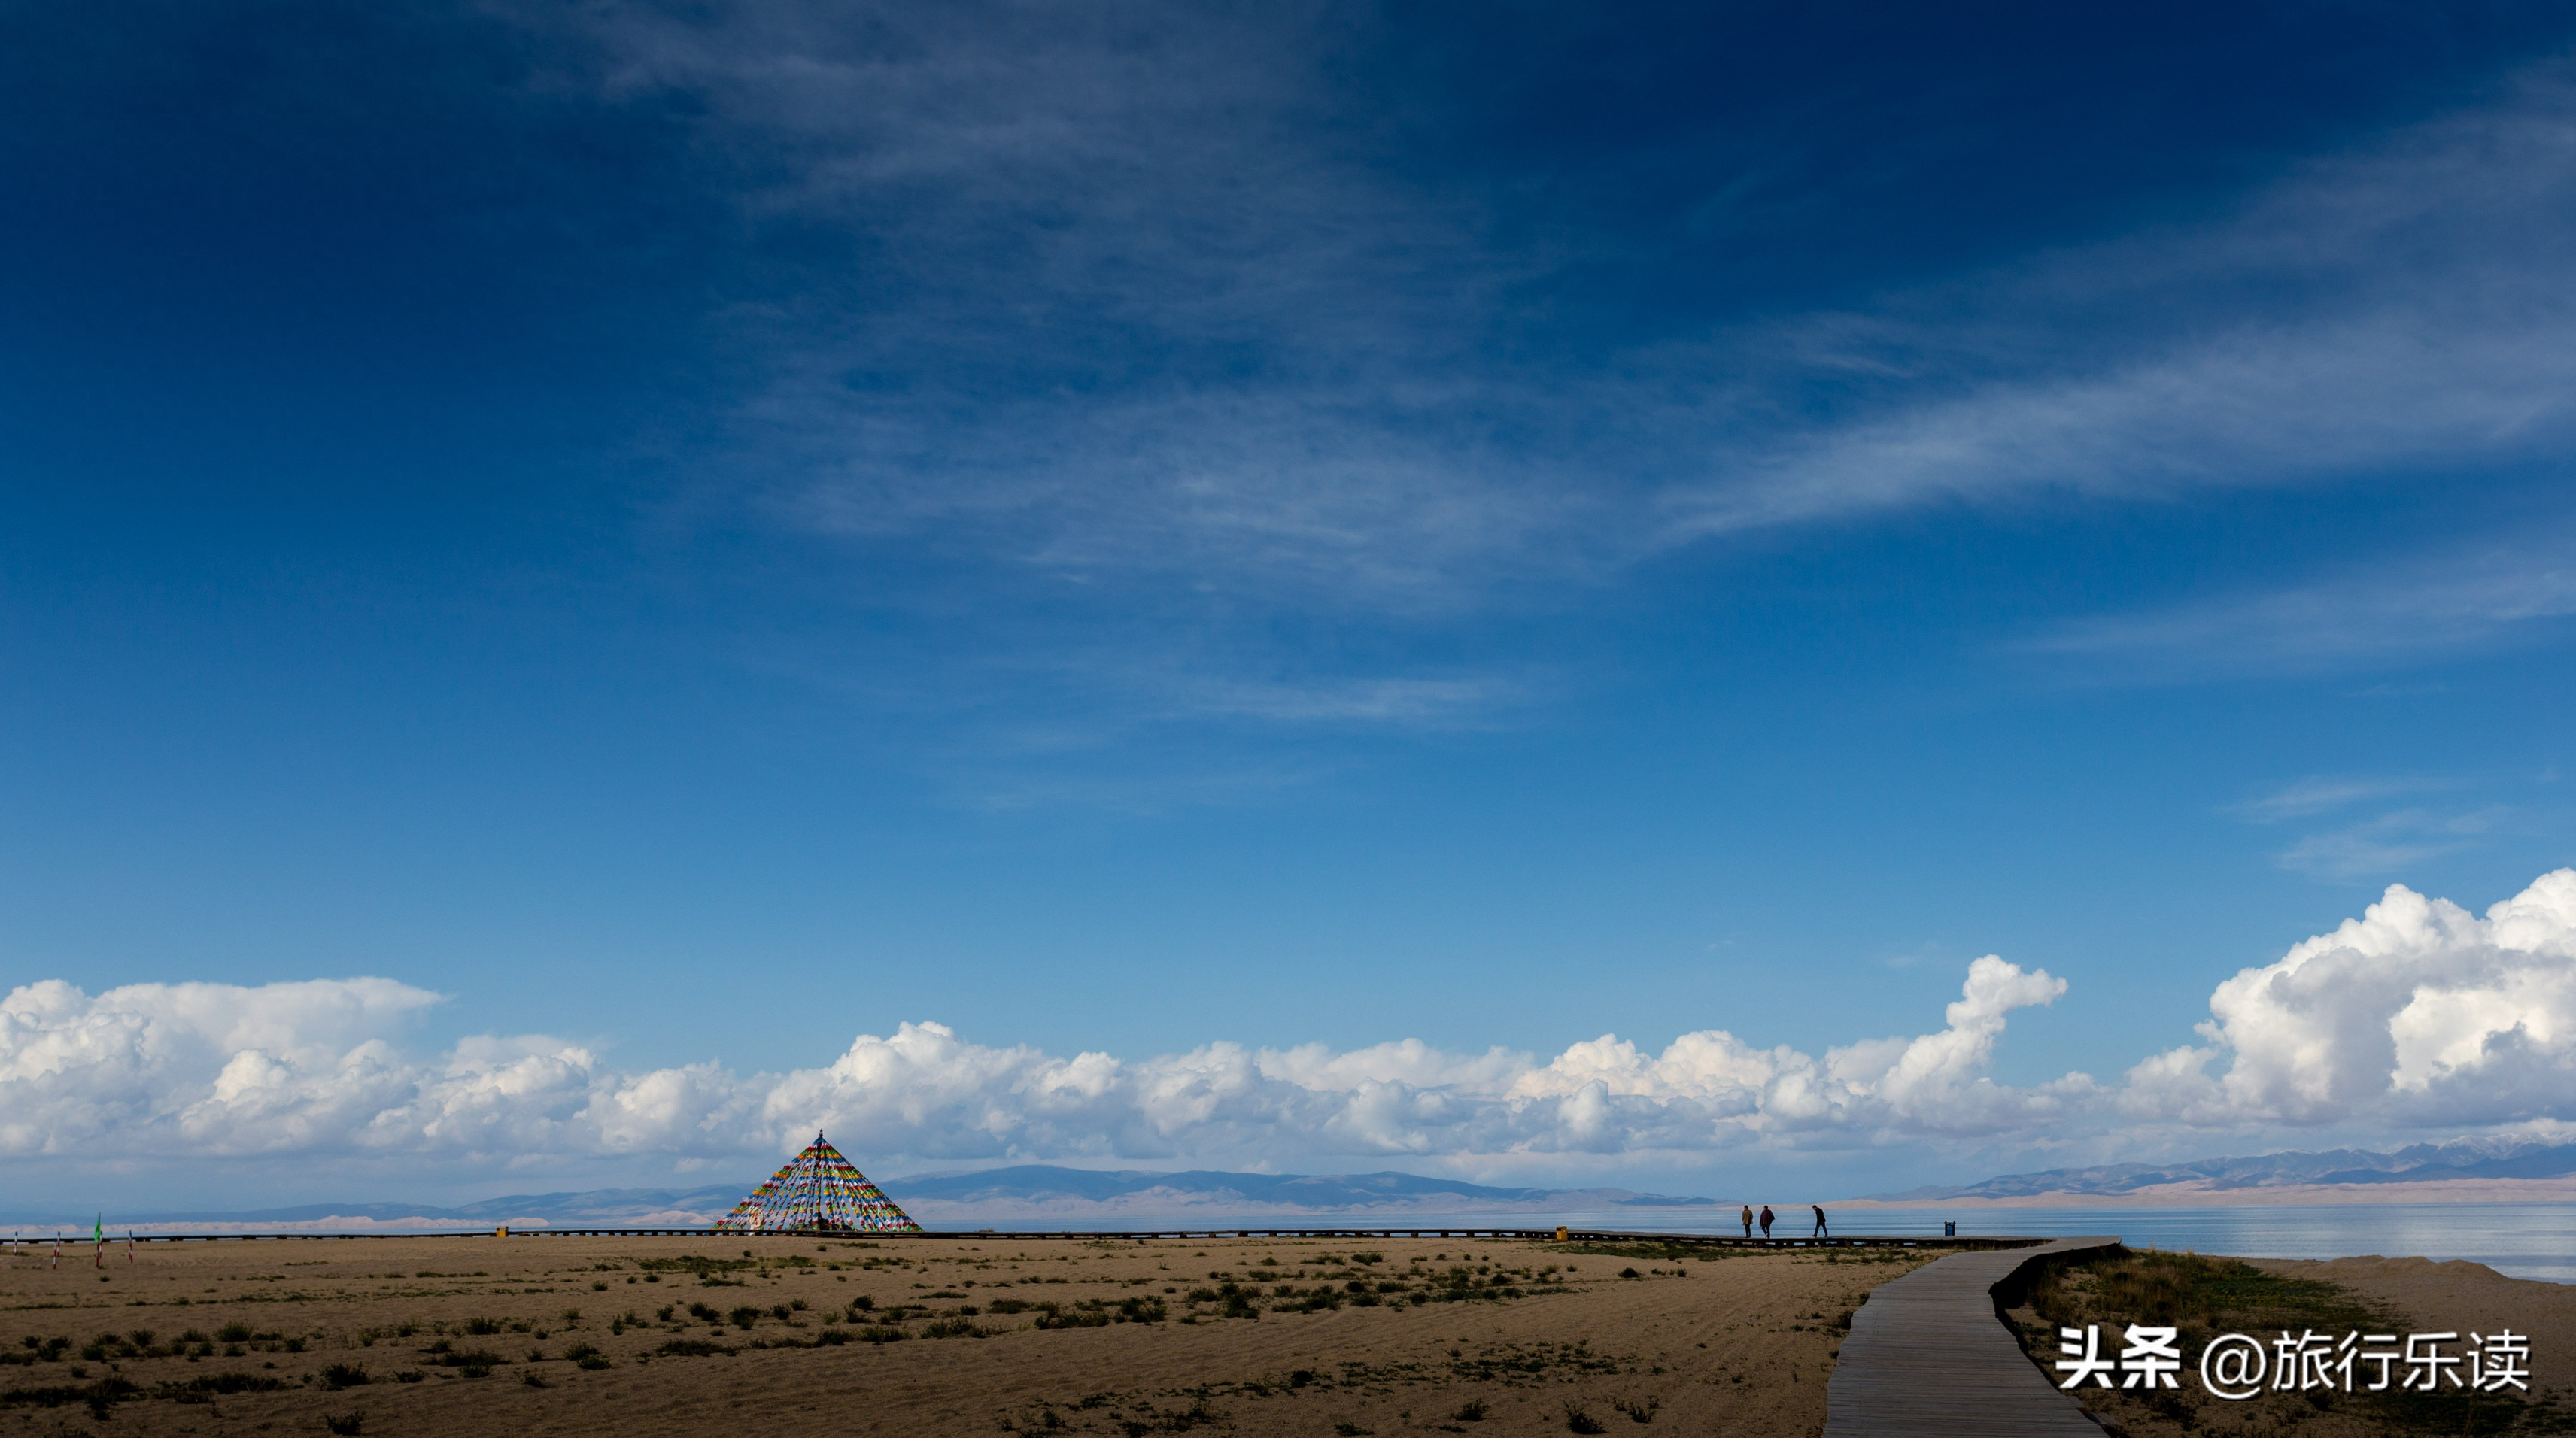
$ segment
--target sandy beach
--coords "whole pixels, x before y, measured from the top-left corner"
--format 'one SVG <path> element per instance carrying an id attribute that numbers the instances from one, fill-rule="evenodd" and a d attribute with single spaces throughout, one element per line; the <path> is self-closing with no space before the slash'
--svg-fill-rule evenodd
<path id="1" fill-rule="evenodd" d="M 2500 1326 L 2531 1337 L 2534 1387 L 2576 1400 L 2576 1286 L 2507 1277 L 2480 1263 L 2369 1256 L 2320 1261 L 2249 1259 L 2266 1272 L 2330 1282 L 2360 1294 L 2410 1321 L 2410 1331 L 2494 1332 Z"/>
<path id="2" fill-rule="evenodd" d="M 0 1259 L 0 1433 L 100 1432 L 441 1434 L 468 1433 L 1068 1433 L 1132 1438 L 1193 1430 L 1319 1435 L 1478 1434 L 1662 1431 L 1811 1436 L 1823 1422 L 1825 1386 L 1849 1314 L 1874 1287 L 1928 1260 L 1924 1255 L 1723 1254 L 1450 1240 L 1091 1241 L 528 1238 L 309 1240 L 109 1246 L 101 1268 L 88 1245 L 34 1245 Z M 2479 1264 L 2365 1257 L 2322 1262 L 2258 1261 L 2265 1273 L 2329 1282 L 2415 1328 L 2529 1334 L 2537 1389 L 2576 1397 L 2576 1287 L 2504 1278 Z M 2194 1423 L 2213 1432 L 2274 1421 L 2267 1405 L 2203 1407 Z M 2102 1405 L 2138 1434 L 2167 1431 L 2159 1416 L 2104 1394 Z M 2368 1431 L 2346 1415 L 2317 1413 L 2314 1432 Z"/>
<path id="3" fill-rule="evenodd" d="M 1923 1261 L 1915 1256 L 1606 1254 L 1535 1244 L 1449 1240 L 1152 1242 L 746 1239 L 386 1239 L 157 1244 L 110 1246 L 103 1269 L 82 1244 L 54 1269 L 48 1244 L 0 1263 L 0 1432 L 323 1433 L 354 1416 L 363 1434 L 588 1433 L 1177 1433 L 1200 1427 L 1278 1434 L 1566 1433 L 1575 1412 L 1606 1430 L 1810 1435 L 1822 1424 L 1826 1378 L 1845 1316 L 1877 1285 Z"/>

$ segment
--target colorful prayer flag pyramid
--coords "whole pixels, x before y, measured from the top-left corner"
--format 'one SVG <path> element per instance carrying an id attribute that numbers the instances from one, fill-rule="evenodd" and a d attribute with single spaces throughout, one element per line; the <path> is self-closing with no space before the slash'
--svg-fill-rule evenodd
<path id="1" fill-rule="evenodd" d="M 818 1133 L 815 1140 L 713 1226 L 719 1232 L 845 1232 L 918 1234 L 924 1231 Z"/>

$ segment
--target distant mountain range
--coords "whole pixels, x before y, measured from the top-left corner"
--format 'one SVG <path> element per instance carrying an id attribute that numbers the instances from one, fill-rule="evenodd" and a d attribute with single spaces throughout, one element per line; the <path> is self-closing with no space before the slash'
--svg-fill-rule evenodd
<path id="1" fill-rule="evenodd" d="M 1715 1199 L 1658 1195 L 1620 1188 L 1556 1189 L 1488 1186 L 1390 1171 L 1353 1175 L 1277 1175 L 1211 1171 L 1095 1171 L 1031 1165 L 888 1181 L 887 1193 L 916 1214 L 1044 1216 L 1077 1212 L 1153 1214 L 1219 1210 L 1247 1215 L 1548 1210 L 1585 1211 L 1626 1208 L 1716 1207 Z"/>
<path id="2" fill-rule="evenodd" d="M 454 1207 L 398 1203 L 323 1203 L 257 1210 L 174 1212 L 110 1215 L 110 1227 L 141 1232 L 207 1229 L 264 1231 L 467 1228 L 539 1223 L 559 1227 L 699 1227 L 726 1213 L 753 1185 L 748 1182 L 684 1190 L 613 1189 L 499 1197 Z M 87 1229 L 91 1214 L 11 1217 L 0 1222 L 38 1227 L 65 1224 Z"/>
<path id="3" fill-rule="evenodd" d="M 1714 1199 L 1657 1195 L 1620 1188 L 1555 1189 L 1488 1186 L 1390 1171 L 1355 1175 L 1258 1174 L 1215 1171 L 1107 1171 L 1024 1164 L 1005 1168 L 881 1180 L 887 1194 L 929 1227 L 1002 1221 L 1045 1223 L 1136 1219 L 1284 1219 L 1342 1214 L 1388 1216 L 1468 1212 L 1569 1212 L 1716 1207 Z M 116 1215 L 111 1226 L 140 1232 L 210 1230 L 328 1231 L 425 1229 L 497 1226 L 608 1227 L 701 1226 L 723 1215 L 758 1181 L 748 1177 L 736 1183 L 688 1189 L 613 1189 L 499 1197 L 453 1207 L 395 1203 L 310 1204 L 261 1210 Z M 0 1222 L 87 1227 L 91 1214 L 14 1217 Z"/>
<path id="4" fill-rule="evenodd" d="M 1132 1221 L 1224 1227 L 1231 1221 L 1341 1216 L 1390 1220 L 1446 1213 L 1581 1213 L 1724 1209 L 1716 1199 L 1655 1194 L 1614 1187 L 1565 1189 L 1490 1186 L 1392 1171 L 1338 1175 L 1098 1170 L 1024 1165 L 967 1172 L 923 1174 L 880 1181 L 889 1195 L 929 1227 L 1003 1224 L 1090 1226 Z M 2567 1197 L 2576 1198 L 2576 1145 L 2461 1140 L 2384 1152 L 2350 1149 L 2219 1158 L 2164 1165 L 2130 1163 L 2002 1175 L 1964 1186 L 1926 1186 L 1854 1200 L 1862 1204 L 2088 1202 L 2178 1203 L 2365 1200 L 2401 1185 L 2470 1180 L 2570 1181 Z M 110 1215 L 119 1231 L 390 1231 L 518 1226 L 585 1227 L 696 1227 L 725 1214 L 758 1180 L 747 1175 L 736 1182 L 684 1189 L 612 1189 L 503 1196 L 455 1206 L 395 1203 L 320 1203 L 268 1209 Z M 0 1217 L 6 1226 L 87 1228 L 91 1213 Z"/>
<path id="5" fill-rule="evenodd" d="M 2163 1198 L 2192 1194 L 2235 1193 L 2259 1199 L 2262 1190 L 2344 1188 L 2480 1179 L 2548 1180 L 2576 1176 L 2576 1146 L 2458 1139 L 2441 1145 L 2416 1145 L 2389 1152 L 2348 1149 L 2219 1158 L 2170 1165 L 2120 1164 L 2004 1175 L 1966 1186 L 1930 1186 L 1867 1196 L 1872 1202 L 2024 1199 L 2044 1195 Z"/>

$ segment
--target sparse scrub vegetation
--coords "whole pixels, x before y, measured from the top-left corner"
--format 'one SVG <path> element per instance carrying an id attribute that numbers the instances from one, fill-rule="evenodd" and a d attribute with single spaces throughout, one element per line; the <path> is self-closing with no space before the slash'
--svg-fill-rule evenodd
<path id="1" fill-rule="evenodd" d="M 2332 1284 L 2272 1274 L 2236 1259 L 2175 1252 L 2117 1250 L 2088 1262 L 2052 1266 L 2034 1282 L 2010 1315 L 2025 1349 L 2044 1370 L 2057 1359 L 2057 1327 L 2137 1324 L 2179 1327 L 2185 1367 L 2194 1368 L 2210 1338 L 2221 1332 L 2408 1332 L 2410 1322 Z M 2384 1392 L 2266 1391 L 2247 1401 L 2221 1404 L 2196 1388 L 2154 1393 L 2086 1387 L 2076 1394 L 2090 1409 L 2126 1426 L 2144 1427 L 2149 1419 L 2187 1432 L 2206 1426 L 2219 1408 L 2238 1421 L 2283 1432 L 2328 1410 L 2348 1410 L 2375 1432 L 2422 1435 L 2521 1432 L 2576 1433 L 2576 1416 L 2563 1412 L 2553 1399 L 2448 1390 L 2432 1393 L 2394 1389 Z"/>
<path id="2" fill-rule="evenodd" d="M 794 1378 L 798 1362 L 845 1364 L 864 1386 L 872 1372 L 947 1371 L 990 1342 L 1018 1363 L 1075 1353 L 1111 1382 L 1157 1326 L 1267 1320 L 1232 1337 L 1194 1326 L 1190 1343 L 1247 1356 L 1247 1371 L 1210 1373 L 1169 1388 L 1064 1394 L 989 1413 L 986 1430 L 1080 1438 L 1146 1438 L 1216 1427 L 1268 1432 L 1281 1410 L 1242 1412 L 1234 1402 L 1303 1402 L 1302 1430 L 1421 1434 L 1531 1429 L 1597 1433 L 1620 1422 L 1700 1429 L 1708 1415 L 1676 1395 L 1669 1420 L 1639 1388 L 1652 1361 L 1615 1344 L 1469 1342 L 1479 1322 L 1464 1313 L 1455 1339 L 1399 1338 L 1367 1360 L 1268 1370 L 1257 1355 L 1303 1351 L 1309 1323 L 1336 1334 L 1402 1333 L 1384 1315 L 1458 1302 L 1496 1306 L 1565 1300 L 1568 1322 L 1587 1326 L 1640 1285 L 1602 1282 L 1625 1262 L 1644 1280 L 1686 1274 L 1657 1244 L 1595 1269 L 1587 1285 L 1566 1255 L 1528 1244 L 1389 1244 L 1383 1252 L 1291 1237 L 1197 1248 L 1106 1239 L 1043 1247 L 969 1238 L 876 1246 L 764 1240 L 692 1256 L 683 1240 L 662 1251 L 594 1262 L 618 1249 L 553 1236 L 493 1244 L 487 1269 L 349 1274 L 344 1260 L 318 1274 L 277 1246 L 205 1250 L 231 1260 L 211 1283 L 183 1285 L 192 1303 L 112 1318 L 82 1289 L 89 1316 L 62 1334 L 0 1327 L 0 1406 L 111 1409 L 140 1402 L 217 1403 L 247 1431 L 264 1421 L 261 1394 L 303 1404 L 279 1430 L 310 1429 L 339 1391 L 363 1401 L 369 1426 L 408 1431 L 410 1407 L 442 1391 L 505 1429 L 538 1427 L 531 1405 L 565 1405 L 600 1381 L 696 1384 L 732 1367 L 705 1361 L 757 1354 L 761 1374 Z M 567 1302 L 619 1281 L 695 1280 L 743 1290 L 587 1314 Z M 1846 1280 L 1764 1320 L 1773 1334 L 1792 1316 L 1820 1331 L 1866 1283 Z M 952 1338 L 978 1340 L 943 1354 L 938 1344 L 877 1357 L 876 1345 Z M 41 1322 L 42 1306 L 0 1312 Z M 470 1239 L 438 1253 L 478 1252 Z"/>

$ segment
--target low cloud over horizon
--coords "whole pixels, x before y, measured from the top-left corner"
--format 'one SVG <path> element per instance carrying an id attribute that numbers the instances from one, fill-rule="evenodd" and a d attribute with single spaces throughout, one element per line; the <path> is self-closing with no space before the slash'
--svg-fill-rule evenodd
<path id="1" fill-rule="evenodd" d="M 828 1066 L 743 1074 L 711 1063 L 627 1073 L 584 1046 L 536 1035 L 474 1037 L 427 1059 L 405 1052 L 399 1033 L 440 995 L 381 976 L 245 986 L 143 983 L 92 995 L 61 979 L 19 986 L 0 1002 L 0 1150 L 22 1174 L 91 1166 L 103 1150 L 138 1156 L 126 1168 L 237 1158 L 328 1160 L 496 1172 L 565 1171 L 609 1160 L 675 1174 L 768 1160 L 820 1128 L 873 1164 L 1005 1160 L 1263 1165 L 1403 1161 L 1460 1172 L 1688 1165 L 1720 1155 L 1787 1161 L 1894 1146 L 1948 1154 L 2072 1144 L 2105 1156 L 2293 1129 L 2403 1133 L 2553 1126 L 2576 1113 L 2576 869 L 2557 869 L 2480 916 L 2396 884 L 2361 916 L 2217 985 L 2197 1043 L 2149 1056 L 2109 1082 L 2079 1072 L 2029 1087 L 1995 1082 L 1991 1065 L 2010 1013 L 2064 996 L 2067 981 L 1990 955 L 1975 960 L 1937 1030 L 1831 1046 L 1820 1056 L 1708 1029 L 1682 1034 L 1656 1055 L 1609 1033 L 1554 1054 L 1443 1052 L 1411 1039 L 1359 1049 L 1256 1049 L 1221 1041 L 1142 1060 L 977 1044 L 939 1022 L 905 1022 L 890 1036 L 862 1035 Z"/>

